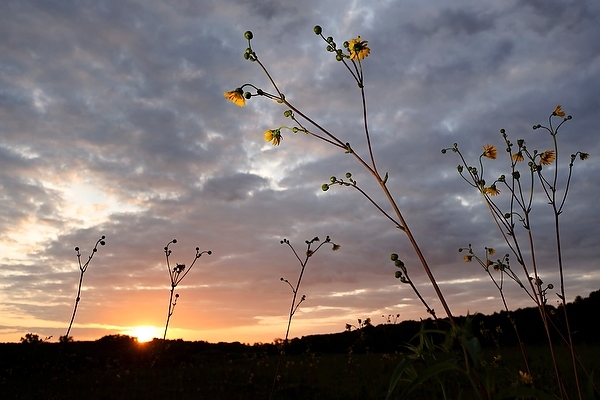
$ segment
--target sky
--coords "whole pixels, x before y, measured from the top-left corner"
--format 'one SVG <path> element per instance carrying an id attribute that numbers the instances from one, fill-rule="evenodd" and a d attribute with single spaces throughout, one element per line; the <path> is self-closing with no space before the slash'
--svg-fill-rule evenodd
<path id="1" fill-rule="evenodd" d="M 225 99 L 224 93 L 248 83 L 274 93 L 258 64 L 244 60 L 245 30 L 253 31 L 252 47 L 288 100 L 367 160 L 360 93 L 348 71 L 312 30 L 316 24 L 339 45 L 360 35 L 372 51 L 363 61 L 368 124 L 377 165 L 415 237 L 454 316 L 503 310 L 498 292 L 480 265 L 466 262 L 457 250 L 470 244 L 482 257 L 485 246 L 497 249 L 497 258 L 508 251 L 480 195 L 457 173 L 458 155 L 439 151 L 457 143 L 469 163 L 476 165 L 486 143 L 498 146 L 498 159 L 484 163 L 491 179 L 510 172 L 510 162 L 499 129 L 505 129 L 513 143 L 522 137 L 530 149 L 551 150 L 552 137 L 532 125 L 546 125 L 557 104 L 574 117 L 559 129 L 559 161 L 543 169 L 551 174 L 558 165 L 562 191 L 571 153 L 586 151 L 590 159 L 575 162 L 568 195 L 560 218 L 567 301 L 599 289 L 600 191 L 598 118 L 600 114 L 600 3 L 592 0 L 427 1 L 405 0 L 346 1 L 202 0 L 154 1 L 38 1 L 0 2 L 0 342 L 18 342 L 28 331 L 55 340 L 67 330 L 77 292 L 80 272 L 74 247 L 79 246 L 84 263 L 101 235 L 106 237 L 86 269 L 78 308 L 71 334 L 75 340 L 94 340 L 109 334 L 133 334 L 139 326 L 153 327 L 155 337 L 162 337 L 169 301 L 170 280 L 163 248 L 174 238 L 169 263 L 191 265 L 198 247 L 204 253 L 175 290 L 180 295 L 166 337 L 210 341 L 268 342 L 284 337 L 293 291 L 280 277 L 295 283 L 301 267 L 290 247 L 279 242 L 287 238 L 302 259 L 308 239 L 329 237 L 342 248 L 335 252 L 326 244 L 308 260 L 298 295 L 307 295 L 294 316 L 289 337 L 344 331 L 344 326 L 369 317 L 374 324 L 384 323 L 388 315 L 400 315 L 399 320 L 430 317 L 409 286 L 396 279 L 390 253 L 399 253 L 420 293 L 441 318 L 446 316 L 405 235 L 354 188 L 335 186 L 323 193 L 321 185 L 350 171 L 360 187 L 389 214 L 390 208 L 377 183 L 351 155 L 311 136 L 284 130 L 279 147 L 263 141 L 264 131 L 293 123 L 284 117 L 285 106 L 265 98 L 252 97 L 242 109 Z M 548 303 L 556 305 L 558 280 L 552 211 L 536 182 L 532 229 L 541 279 L 556 286 L 548 295 Z M 506 281 L 503 287 L 511 310 L 534 305 L 514 282 Z M 526 281 L 513 256 L 511 266 Z M 496 200 L 506 205 L 506 190 Z"/>

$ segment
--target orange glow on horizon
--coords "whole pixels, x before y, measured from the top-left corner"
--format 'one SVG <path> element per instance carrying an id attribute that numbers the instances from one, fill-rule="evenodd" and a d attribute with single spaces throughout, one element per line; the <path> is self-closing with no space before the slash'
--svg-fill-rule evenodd
<path id="1" fill-rule="evenodd" d="M 131 336 L 136 338 L 139 343 L 143 343 L 151 341 L 155 338 L 162 337 L 161 333 L 161 329 L 153 326 L 138 326 L 124 332 L 124 334 Z"/>

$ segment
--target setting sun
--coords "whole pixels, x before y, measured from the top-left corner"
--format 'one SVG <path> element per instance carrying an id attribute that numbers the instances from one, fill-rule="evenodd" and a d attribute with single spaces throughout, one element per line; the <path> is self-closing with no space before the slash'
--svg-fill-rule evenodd
<path id="1" fill-rule="evenodd" d="M 161 336 L 161 330 L 153 326 L 139 326 L 131 329 L 124 333 L 136 338 L 138 342 L 142 343 L 150 341 L 156 338 Z"/>

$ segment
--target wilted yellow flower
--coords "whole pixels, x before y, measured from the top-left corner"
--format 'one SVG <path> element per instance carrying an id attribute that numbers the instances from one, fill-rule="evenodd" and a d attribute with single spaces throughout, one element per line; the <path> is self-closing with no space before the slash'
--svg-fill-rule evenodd
<path id="1" fill-rule="evenodd" d="M 473 257 L 473 256 L 468 254 L 463 256 L 465 262 L 471 262 Z"/>
<path id="2" fill-rule="evenodd" d="M 240 88 L 235 89 L 237 90 L 232 91 L 224 92 L 224 97 L 235 104 L 241 107 L 245 106 L 245 99 L 243 95 L 243 90 Z"/>
<path id="3" fill-rule="evenodd" d="M 274 146 L 278 146 L 283 139 L 279 130 L 275 130 L 269 130 L 265 131 L 264 136 L 264 140 L 268 142 L 272 142 L 273 147 Z"/>
<path id="4" fill-rule="evenodd" d="M 520 162 L 524 161 L 524 156 L 523 158 L 522 152 L 518 152 L 518 153 L 513 154 L 512 159 L 516 162 Z"/>
<path id="5" fill-rule="evenodd" d="M 494 255 L 496 251 L 495 250 L 494 248 L 487 248 L 487 253 L 490 255 Z"/>
<path id="6" fill-rule="evenodd" d="M 540 158 L 540 163 L 544 165 L 548 165 L 552 163 L 555 159 L 555 154 L 553 150 L 548 150 L 541 153 Z"/>
<path id="7" fill-rule="evenodd" d="M 369 55 L 370 51 L 367 41 L 363 41 L 359 35 L 357 38 L 353 39 L 348 42 L 349 46 L 348 47 L 350 54 L 350 59 L 355 60 L 362 60 Z"/>
<path id="8" fill-rule="evenodd" d="M 533 384 L 533 379 L 531 375 L 525 372 L 519 371 L 519 373 L 520 377 L 524 384 L 528 384 L 529 385 Z"/>
<path id="9" fill-rule="evenodd" d="M 585 160 L 589 158 L 589 153 L 585 153 L 581 152 L 579 154 L 580 160 Z"/>
<path id="10" fill-rule="evenodd" d="M 557 115 L 555 116 L 563 117 L 565 116 L 565 112 L 562 109 L 561 105 L 558 105 L 555 110 L 553 114 Z"/>
<path id="11" fill-rule="evenodd" d="M 334 244 L 332 247 L 332 250 L 335 251 L 339 250 L 341 247 L 342 246 L 338 244 Z"/>
<path id="12" fill-rule="evenodd" d="M 497 155 L 497 150 L 495 146 L 494 145 L 486 144 L 487 145 L 483 146 L 484 150 L 483 155 L 487 158 L 492 159 L 496 159 Z"/>
<path id="13" fill-rule="evenodd" d="M 497 189 L 495 185 L 491 185 L 490 187 L 487 187 L 484 189 L 485 193 L 486 193 L 491 196 L 496 196 L 500 194 L 500 190 Z"/>

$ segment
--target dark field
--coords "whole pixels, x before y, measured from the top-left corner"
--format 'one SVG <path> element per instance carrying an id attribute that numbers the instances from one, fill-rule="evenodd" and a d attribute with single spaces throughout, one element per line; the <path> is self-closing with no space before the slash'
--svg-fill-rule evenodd
<path id="1" fill-rule="evenodd" d="M 160 359 L 160 341 L 142 344 L 126 336 L 112 336 L 93 342 L 79 342 L 69 343 L 61 349 L 60 344 L 1 344 L 0 399 L 269 399 L 279 357 L 273 345 L 248 346 L 237 343 L 210 344 L 203 342 L 170 341 Z M 405 354 L 399 353 L 373 353 L 362 349 L 360 353 L 349 351 L 345 353 L 305 352 L 298 354 L 288 354 L 284 357 L 279 380 L 275 384 L 273 399 L 384 399 L 394 370 Z M 512 385 L 517 381 L 522 365 L 521 355 L 515 347 L 484 349 L 482 353 L 485 369 L 493 378 L 499 387 Z M 442 385 L 449 398 L 469 398 L 470 387 L 458 374 L 446 373 L 424 383 L 411 399 L 426 399 L 441 398 Z M 528 346 L 529 359 L 536 387 L 551 394 L 555 385 L 552 366 L 544 345 Z M 582 364 L 589 373 L 599 365 L 600 344 L 578 346 Z M 560 359 L 567 359 L 568 353 L 558 348 Z M 498 355 L 502 355 L 502 361 L 493 362 Z M 565 380 L 570 383 L 573 379 L 566 374 Z M 590 381 L 584 377 L 583 384 L 587 385 Z M 595 386 L 600 384 L 596 376 Z"/>

